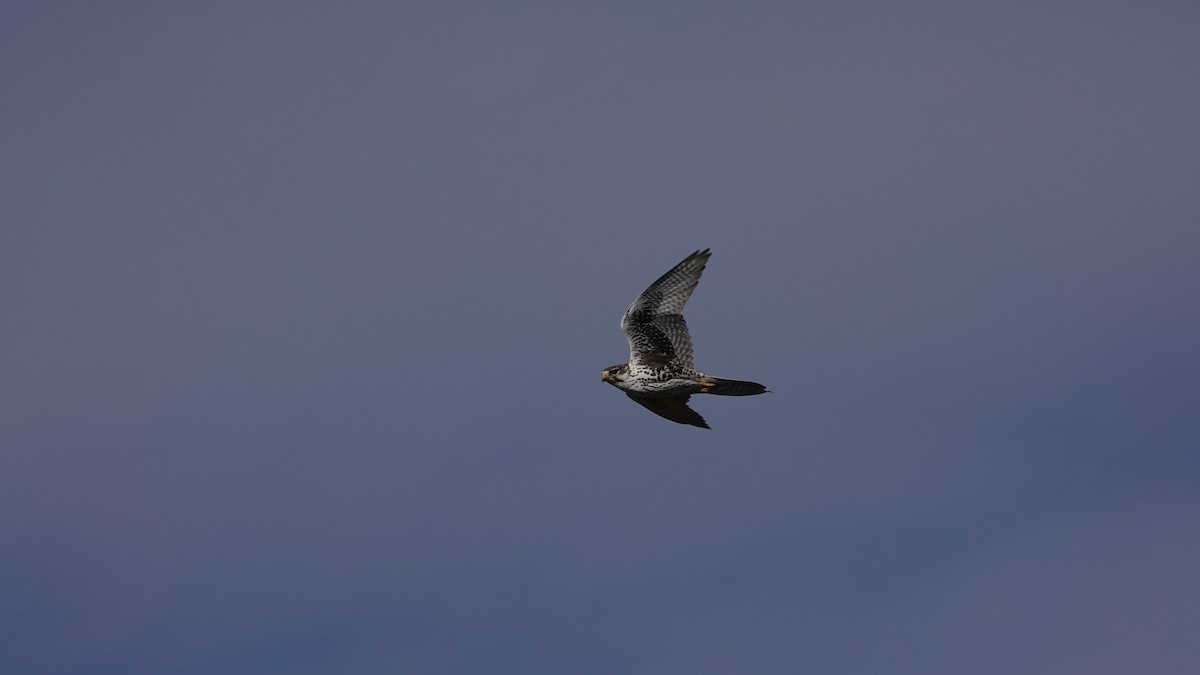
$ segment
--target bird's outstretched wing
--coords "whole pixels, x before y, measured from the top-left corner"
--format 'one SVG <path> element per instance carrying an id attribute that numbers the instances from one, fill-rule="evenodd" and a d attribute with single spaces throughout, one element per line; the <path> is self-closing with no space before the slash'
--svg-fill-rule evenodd
<path id="1" fill-rule="evenodd" d="M 667 397 L 657 397 L 641 396 L 626 392 L 628 397 L 654 413 L 673 422 L 709 429 L 710 427 L 702 417 L 687 405 L 690 395 Z"/>
<path id="2" fill-rule="evenodd" d="M 630 364 L 669 363 L 678 369 L 694 370 L 693 345 L 681 311 L 695 289 L 710 255 L 709 249 L 693 253 L 653 283 L 628 307 L 621 320 L 621 328 L 630 343 Z"/>

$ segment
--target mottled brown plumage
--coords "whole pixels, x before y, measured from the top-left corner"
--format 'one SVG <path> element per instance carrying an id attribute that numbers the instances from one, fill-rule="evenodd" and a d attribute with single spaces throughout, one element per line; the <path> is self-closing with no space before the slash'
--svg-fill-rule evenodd
<path id="1" fill-rule="evenodd" d="M 621 320 L 621 329 L 626 334 L 630 347 L 630 362 L 604 369 L 602 379 L 625 392 L 631 399 L 662 417 L 678 423 L 709 428 L 704 419 L 687 405 L 691 395 L 699 393 L 733 396 L 753 395 L 766 392 L 765 387 L 758 383 L 710 377 L 695 369 L 692 340 L 681 311 L 697 286 L 710 255 L 709 249 L 693 253 L 653 283 L 628 307 Z"/>

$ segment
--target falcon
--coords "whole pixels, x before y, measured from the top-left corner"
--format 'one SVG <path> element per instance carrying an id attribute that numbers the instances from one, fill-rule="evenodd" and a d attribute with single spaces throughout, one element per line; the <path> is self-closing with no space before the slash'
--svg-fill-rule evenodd
<path id="1" fill-rule="evenodd" d="M 711 253 L 706 249 L 693 253 L 653 283 L 635 299 L 622 316 L 620 326 L 630 345 L 630 362 L 610 367 L 602 371 L 602 380 L 625 392 L 628 397 L 658 415 L 674 422 L 710 429 L 704 418 L 687 405 L 692 394 L 712 394 L 726 396 L 743 396 L 760 394 L 767 391 L 763 385 L 753 382 L 712 377 L 695 369 L 692 342 L 682 311 L 695 289 Z"/>

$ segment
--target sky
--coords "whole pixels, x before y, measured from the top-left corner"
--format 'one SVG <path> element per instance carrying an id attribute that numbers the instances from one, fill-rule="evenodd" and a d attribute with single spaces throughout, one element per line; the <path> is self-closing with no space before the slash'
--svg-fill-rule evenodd
<path id="1" fill-rule="evenodd" d="M 27 674 L 758 673 L 1200 673 L 1200 264 L 1200 11 L 1193 2 L 1017 2 L 260 3 L 8 2 L 0 12 L 0 449 L 0 670 Z M 686 312 L 703 372 L 767 384 L 769 396 L 693 398 L 712 431 L 670 424 L 600 381 L 601 369 L 628 359 L 618 317 L 638 292 L 690 252 L 710 246 L 714 255 Z"/>

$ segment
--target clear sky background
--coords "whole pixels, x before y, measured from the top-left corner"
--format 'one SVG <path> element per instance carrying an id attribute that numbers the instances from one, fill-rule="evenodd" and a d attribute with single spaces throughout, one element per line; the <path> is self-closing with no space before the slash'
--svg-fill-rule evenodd
<path id="1" fill-rule="evenodd" d="M 0 12 L 0 670 L 19 674 L 766 673 L 1200 673 L 1200 10 L 1194 2 L 1016 2 L 159 3 L 8 2 Z M 714 252 L 688 313 L 703 371 L 768 384 L 771 396 L 694 399 L 713 431 L 667 423 L 600 381 L 600 370 L 628 356 L 617 318 L 640 290 L 693 250 Z"/>

